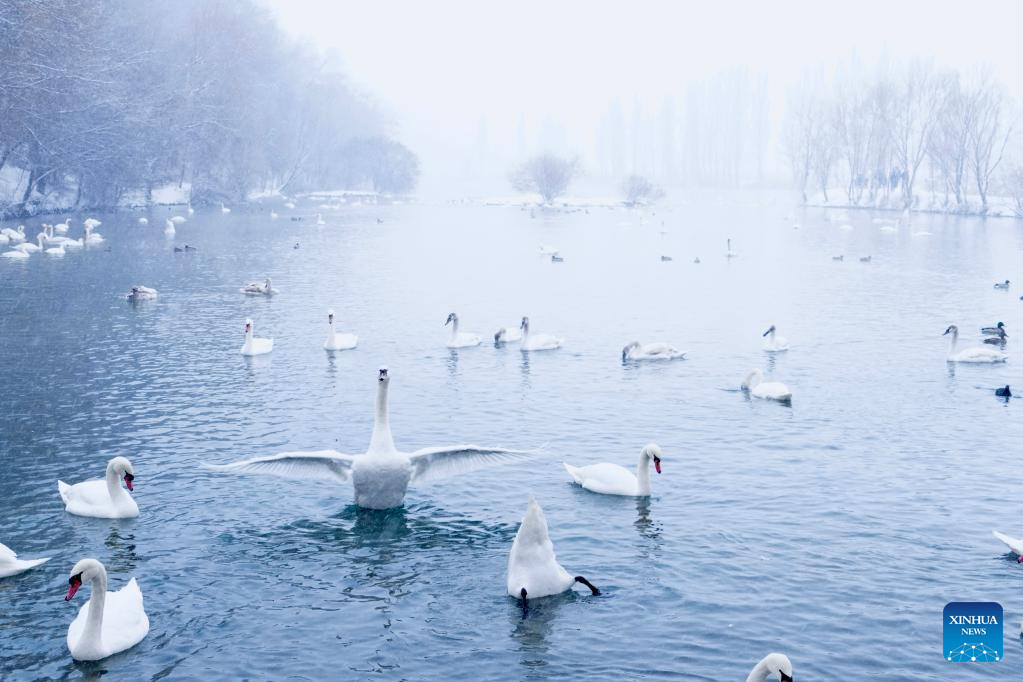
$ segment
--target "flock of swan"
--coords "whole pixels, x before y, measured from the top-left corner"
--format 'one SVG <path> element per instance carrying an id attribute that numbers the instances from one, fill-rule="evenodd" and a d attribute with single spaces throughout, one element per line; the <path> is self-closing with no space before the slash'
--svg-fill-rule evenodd
<path id="1" fill-rule="evenodd" d="M 27 260 L 33 253 L 42 253 L 49 256 L 64 256 L 68 250 L 100 245 L 105 241 L 101 234 L 95 232 L 95 228 L 102 224 L 99 220 L 88 218 L 83 222 L 84 232 L 82 238 L 74 239 L 66 236 L 70 230 L 72 221 L 69 219 L 62 223 L 54 224 L 43 223 L 34 240 L 27 240 L 24 224 L 15 228 L 3 228 L 0 232 L 0 246 L 11 246 L 8 250 L 0 252 L 0 257 L 13 260 Z"/>

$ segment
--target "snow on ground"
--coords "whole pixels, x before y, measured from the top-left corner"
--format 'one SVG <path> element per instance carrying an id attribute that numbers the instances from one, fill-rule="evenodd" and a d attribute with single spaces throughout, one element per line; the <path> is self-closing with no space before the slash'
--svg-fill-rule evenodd
<path id="1" fill-rule="evenodd" d="M 1015 199 L 1008 197 L 988 195 L 988 208 L 986 213 L 981 210 L 982 203 L 979 195 L 970 194 L 966 196 L 966 205 L 962 208 L 957 205 L 954 196 L 950 196 L 947 204 L 944 192 L 917 191 L 911 212 L 924 212 L 996 217 L 1021 218 Z M 845 188 L 828 189 L 829 201 L 825 201 L 823 193 L 817 193 L 809 197 L 808 206 L 838 209 L 865 209 L 903 212 L 905 208 L 901 193 L 895 192 L 886 199 L 878 196 L 874 202 L 868 201 L 866 197 L 858 204 L 849 204 Z"/>

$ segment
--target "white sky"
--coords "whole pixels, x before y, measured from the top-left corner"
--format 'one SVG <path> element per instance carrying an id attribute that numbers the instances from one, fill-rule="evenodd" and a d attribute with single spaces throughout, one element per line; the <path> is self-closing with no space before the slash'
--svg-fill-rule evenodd
<path id="1" fill-rule="evenodd" d="M 394 1 L 263 0 L 276 12 L 286 31 L 340 55 L 352 79 L 382 102 L 398 123 L 397 136 L 419 152 L 427 169 L 448 150 L 465 150 L 476 137 L 481 119 L 486 119 L 490 144 L 512 146 L 516 123 L 522 115 L 530 127 L 552 118 L 590 143 L 595 123 L 615 97 L 628 107 L 637 101 L 655 110 L 665 96 L 684 93 L 686 83 L 738 66 L 767 74 L 773 95 L 780 103 L 788 86 L 805 72 L 855 57 L 864 63 L 922 57 L 966 70 L 985 65 L 1018 97 L 1023 91 L 1023 52 L 1018 34 L 1023 23 L 1023 0 L 910 2 L 869 0 L 835 2 L 782 0 L 685 3 L 680 1 L 519 0 L 512 2 L 458 0 Z"/>

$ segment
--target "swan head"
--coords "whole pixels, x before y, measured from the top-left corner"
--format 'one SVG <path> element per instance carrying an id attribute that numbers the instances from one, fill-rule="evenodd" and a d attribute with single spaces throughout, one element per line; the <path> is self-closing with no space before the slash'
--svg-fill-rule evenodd
<path id="1" fill-rule="evenodd" d="M 102 563 L 95 559 L 89 558 L 79 560 L 72 568 L 68 582 L 69 586 L 65 601 L 71 600 L 83 584 L 101 575 L 105 575 L 106 571 Z"/>
<path id="2" fill-rule="evenodd" d="M 119 478 L 123 478 L 125 484 L 129 491 L 133 491 L 134 472 L 132 464 L 126 457 L 118 456 L 109 461 L 107 467 L 108 471 L 114 471 Z"/>
<path id="3" fill-rule="evenodd" d="M 775 325 L 771 325 L 761 336 L 765 337 L 776 331 L 776 329 Z"/>
<path id="4" fill-rule="evenodd" d="M 520 329 L 524 331 L 528 331 L 529 325 L 529 318 L 525 316 L 521 318 Z"/>
<path id="5" fill-rule="evenodd" d="M 378 383 L 385 385 L 389 383 L 389 369 L 385 366 L 381 366 L 378 371 Z"/>
<path id="6" fill-rule="evenodd" d="M 626 345 L 622 350 L 622 361 L 627 361 L 629 353 L 632 349 L 640 347 L 640 343 L 637 341 L 633 341 Z"/>
<path id="7" fill-rule="evenodd" d="M 453 313 L 450 313 L 446 320 L 445 325 L 452 323 L 457 323 L 458 319 L 458 317 L 456 313 L 452 312 Z"/>
<path id="8" fill-rule="evenodd" d="M 245 333 L 248 334 L 253 331 L 253 322 L 251 318 L 247 318 L 245 322 Z"/>
<path id="9" fill-rule="evenodd" d="M 958 333 L 958 329 L 956 325 L 949 325 L 943 334 L 943 335 L 954 334 L 952 335 L 957 335 Z"/>
<path id="10" fill-rule="evenodd" d="M 763 381 L 763 372 L 758 368 L 756 369 L 752 369 L 746 376 L 741 385 L 741 388 L 747 390 L 751 389 Z"/>
<path id="11" fill-rule="evenodd" d="M 762 663 L 770 675 L 776 676 L 780 682 L 793 682 L 793 667 L 788 657 L 783 654 L 777 653 L 771 653 L 763 659 Z"/>
<path id="12" fill-rule="evenodd" d="M 334 312 L 331 308 L 327 311 L 328 315 L 328 319 L 329 323 L 333 324 L 334 320 Z"/>
<path id="13" fill-rule="evenodd" d="M 642 452 L 648 459 L 652 460 L 656 471 L 658 474 L 662 474 L 661 462 L 662 452 L 658 444 L 650 443 L 643 448 Z"/>
<path id="14" fill-rule="evenodd" d="M 268 276 L 265 281 L 265 288 L 269 290 L 271 287 L 271 280 Z"/>

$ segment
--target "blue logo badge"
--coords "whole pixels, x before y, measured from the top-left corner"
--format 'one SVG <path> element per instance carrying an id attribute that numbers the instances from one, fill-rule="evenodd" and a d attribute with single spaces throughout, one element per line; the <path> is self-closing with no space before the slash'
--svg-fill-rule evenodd
<path id="1" fill-rule="evenodd" d="M 1003 610 L 999 603 L 993 602 L 950 602 L 945 606 L 943 614 L 943 635 L 944 657 L 951 662 L 991 662 L 1001 660 L 1003 653 Z"/>

